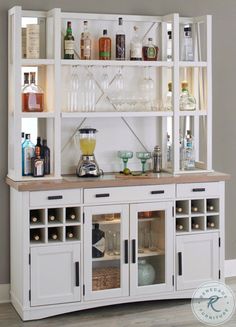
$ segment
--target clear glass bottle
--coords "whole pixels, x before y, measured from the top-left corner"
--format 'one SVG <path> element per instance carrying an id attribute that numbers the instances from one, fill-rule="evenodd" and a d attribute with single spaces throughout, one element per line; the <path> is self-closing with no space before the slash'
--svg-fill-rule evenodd
<path id="1" fill-rule="evenodd" d="M 35 84 L 35 72 L 31 72 L 30 75 L 30 84 L 25 87 L 22 91 L 22 111 L 25 112 L 42 112 L 44 108 L 44 92 L 42 88 L 38 85 Z"/>
<path id="2" fill-rule="evenodd" d="M 193 48 L 192 31 L 191 26 L 185 26 L 184 29 L 183 47 L 182 56 L 182 60 L 185 61 L 193 61 Z"/>
<path id="3" fill-rule="evenodd" d="M 185 135 L 184 142 L 184 152 L 183 165 L 183 169 L 186 170 L 191 170 L 195 168 L 195 158 L 194 143 L 194 139 L 192 135 L 190 130 L 187 130 L 186 137 Z"/>
<path id="4" fill-rule="evenodd" d="M 103 31 L 103 35 L 100 39 L 99 37 L 99 59 L 102 60 L 110 60 L 111 58 L 111 44 L 112 46 L 111 38 L 107 36 L 107 31 L 105 28 Z"/>
<path id="5" fill-rule="evenodd" d="M 187 81 L 183 81 L 181 84 L 182 90 L 180 95 L 179 108 L 182 111 L 192 111 L 196 110 L 196 101 L 195 97 L 190 94 L 188 90 L 188 83 Z"/>
<path id="6" fill-rule="evenodd" d="M 24 88 L 29 85 L 29 74 L 30 73 L 26 72 L 24 74 L 24 84 L 22 88 L 22 92 Z"/>
<path id="7" fill-rule="evenodd" d="M 92 43 L 91 36 L 88 30 L 88 21 L 84 21 L 83 24 L 83 31 L 81 34 L 80 44 L 81 54 L 81 59 L 84 60 L 91 60 Z"/>
<path id="8" fill-rule="evenodd" d="M 22 145 L 22 176 L 28 176 L 32 175 L 31 163 L 31 159 L 34 155 L 34 145 L 31 141 L 30 138 L 30 134 L 26 134 L 26 137 L 24 142 Z"/>
<path id="9" fill-rule="evenodd" d="M 64 59 L 74 59 L 75 43 L 74 37 L 72 33 L 72 25 L 70 21 L 67 22 L 67 27 L 66 34 L 64 38 Z"/>
<path id="10" fill-rule="evenodd" d="M 158 54 L 159 48 L 153 44 L 153 40 L 152 38 L 148 38 L 148 43 L 142 47 L 143 56 L 143 60 L 148 61 L 156 61 L 158 57 Z"/>
<path id="11" fill-rule="evenodd" d="M 142 61 L 142 42 L 138 34 L 138 27 L 136 26 L 134 26 L 134 34 L 130 44 L 130 60 Z"/>
<path id="12" fill-rule="evenodd" d="M 116 33 L 116 60 L 125 60 L 125 37 L 126 39 L 125 33 L 123 29 L 123 19 L 120 17 L 119 16 L 118 23 L 118 29 Z"/>
<path id="13" fill-rule="evenodd" d="M 168 31 L 167 34 L 168 35 L 167 42 L 167 61 L 172 61 L 172 31 Z"/>
<path id="14" fill-rule="evenodd" d="M 168 91 L 166 95 L 164 106 L 164 109 L 168 111 L 172 111 L 173 110 L 172 97 L 172 82 L 169 82 L 168 85 Z"/>

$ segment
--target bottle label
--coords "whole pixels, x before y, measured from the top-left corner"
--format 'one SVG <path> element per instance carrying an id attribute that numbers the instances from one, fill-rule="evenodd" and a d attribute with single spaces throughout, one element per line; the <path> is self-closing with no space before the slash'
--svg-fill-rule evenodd
<path id="1" fill-rule="evenodd" d="M 74 49 L 75 41 L 73 40 L 65 40 L 65 44 L 64 46 L 65 50 L 64 50 L 66 55 L 73 55 L 74 53 Z"/>
<path id="2" fill-rule="evenodd" d="M 142 60 L 142 45 L 141 43 L 139 44 L 131 44 L 130 55 L 131 60 L 133 58 L 141 58 Z"/>
<path id="3" fill-rule="evenodd" d="M 32 173 L 31 168 L 31 158 L 33 157 L 34 153 L 34 149 L 30 147 L 24 149 L 24 175 L 30 175 Z"/>
<path id="4" fill-rule="evenodd" d="M 93 243 L 93 247 L 99 251 L 100 252 L 104 253 L 105 249 L 105 239 L 103 236 L 99 241 L 94 244 Z"/>
<path id="5" fill-rule="evenodd" d="M 91 41 L 90 39 L 86 39 L 85 37 L 84 44 L 84 57 L 90 59 L 91 57 Z"/>
<path id="6" fill-rule="evenodd" d="M 147 52 L 147 58 L 150 59 L 155 59 L 156 58 L 156 54 L 157 52 L 155 48 L 156 47 L 148 47 Z"/>
<path id="7" fill-rule="evenodd" d="M 38 24 L 28 24 L 26 30 L 26 52 L 27 58 L 32 59 L 38 59 L 40 55 L 40 28 Z"/>
<path id="8" fill-rule="evenodd" d="M 43 176 L 44 174 L 44 162 L 41 160 L 37 160 L 34 164 L 35 171 L 34 172 L 34 176 Z"/>
<path id="9" fill-rule="evenodd" d="M 125 60 L 125 35 L 116 35 L 116 59 L 121 59 Z"/>
<path id="10" fill-rule="evenodd" d="M 100 51 L 99 53 L 99 57 L 102 58 L 110 58 L 111 56 L 111 55 L 110 51 Z"/>

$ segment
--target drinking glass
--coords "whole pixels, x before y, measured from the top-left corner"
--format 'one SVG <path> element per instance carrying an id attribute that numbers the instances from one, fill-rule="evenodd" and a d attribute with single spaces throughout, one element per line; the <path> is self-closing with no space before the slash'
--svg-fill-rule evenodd
<path id="1" fill-rule="evenodd" d="M 88 71 L 88 72 L 85 79 L 84 86 L 84 106 L 83 111 L 90 112 L 96 111 L 95 110 L 95 104 L 96 106 L 95 99 L 95 81 L 93 77 L 93 75 L 91 71 Z"/>
<path id="2" fill-rule="evenodd" d="M 120 232 L 118 231 L 114 233 L 113 236 L 113 254 L 116 255 L 120 255 Z"/>
<path id="3" fill-rule="evenodd" d="M 79 109 L 79 78 L 76 65 L 75 67 L 74 65 L 72 68 L 72 73 L 69 85 L 68 96 L 68 111 L 73 112 L 78 111 Z"/>
<path id="4" fill-rule="evenodd" d="M 128 168 L 127 167 L 127 163 L 129 158 L 130 160 L 133 156 L 133 152 L 131 151 L 118 151 L 118 157 L 122 159 L 124 164 L 124 169 Z"/>
<path id="5" fill-rule="evenodd" d="M 105 244 L 106 252 L 107 254 L 112 256 L 113 254 L 113 235 L 111 230 L 108 230 L 105 235 Z"/>
<path id="6" fill-rule="evenodd" d="M 144 175 L 145 171 L 145 165 L 147 160 L 151 158 L 151 152 L 136 152 L 136 157 L 141 160 L 142 168 L 142 172 Z"/>
<path id="7" fill-rule="evenodd" d="M 152 78 L 151 77 L 150 71 L 150 67 L 146 67 L 145 70 L 145 75 L 143 80 L 141 84 L 142 94 L 143 101 L 145 104 L 145 106 L 146 110 L 150 111 L 153 109 L 155 96 L 154 95 L 154 82 Z"/>
<path id="8" fill-rule="evenodd" d="M 143 222 L 139 221 L 138 224 L 138 253 L 143 253 L 144 251 L 145 244 L 143 243 L 145 242 L 144 237 Z"/>
<path id="9" fill-rule="evenodd" d="M 104 92 L 104 93 L 108 90 L 109 86 L 109 79 L 108 72 L 108 68 L 107 66 L 103 66 L 103 71 L 101 85 Z"/>
<path id="10" fill-rule="evenodd" d="M 150 237 L 149 250 L 152 251 L 157 251 L 158 247 L 157 233 L 151 228 L 150 233 Z"/>

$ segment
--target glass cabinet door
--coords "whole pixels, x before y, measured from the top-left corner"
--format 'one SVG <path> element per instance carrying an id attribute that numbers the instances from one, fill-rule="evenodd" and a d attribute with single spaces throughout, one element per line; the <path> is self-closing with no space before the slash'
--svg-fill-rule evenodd
<path id="1" fill-rule="evenodd" d="M 131 279 L 131 295 L 147 294 L 165 291 L 171 291 L 173 288 L 172 284 L 173 268 L 173 225 L 172 208 L 173 204 L 170 202 L 164 202 L 159 204 L 153 203 L 135 204 L 131 206 L 130 232 L 131 248 L 131 259 L 130 270 L 132 278 Z"/>
<path id="2" fill-rule="evenodd" d="M 110 206 L 97 206 L 84 208 L 85 215 L 84 234 L 84 273 L 85 295 L 86 300 L 102 299 L 107 298 L 124 296 L 128 296 L 129 292 L 129 255 L 128 251 L 129 225 L 129 214 L 128 205 L 114 205 Z"/>

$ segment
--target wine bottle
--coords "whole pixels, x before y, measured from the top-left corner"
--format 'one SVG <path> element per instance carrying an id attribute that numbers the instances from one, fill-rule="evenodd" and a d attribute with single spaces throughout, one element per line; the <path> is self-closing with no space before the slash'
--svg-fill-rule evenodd
<path id="1" fill-rule="evenodd" d="M 214 211 L 214 206 L 212 205 L 207 205 L 207 211 Z"/>
<path id="2" fill-rule="evenodd" d="M 72 230 L 68 230 L 66 234 L 66 236 L 69 240 L 70 239 L 74 238 L 74 234 Z"/>
<path id="3" fill-rule="evenodd" d="M 64 59 L 74 59 L 74 51 L 75 45 L 74 36 L 72 34 L 72 27 L 71 22 L 68 21 L 67 23 L 67 27 L 66 34 L 64 38 Z"/>
<path id="4" fill-rule="evenodd" d="M 185 227 L 181 224 L 177 224 L 179 225 L 176 225 L 176 230 L 178 231 L 182 231 L 184 228 Z"/>
<path id="5" fill-rule="evenodd" d="M 176 207 L 176 213 L 182 213 L 183 212 L 183 208 L 181 207 Z"/>
<path id="6" fill-rule="evenodd" d="M 209 228 L 214 228 L 215 227 L 215 223 L 211 221 L 209 221 L 208 220 L 207 225 Z"/>
<path id="7" fill-rule="evenodd" d="M 92 43 L 91 37 L 89 32 L 88 29 L 88 21 L 84 21 L 83 23 L 84 25 L 84 29 L 82 33 L 81 34 L 80 44 L 81 52 L 81 59 L 84 60 L 89 60 L 91 59 Z"/>
<path id="8" fill-rule="evenodd" d="M 38 218 L 35 216 L 31 216 L 30 219 L 31 223 L 37 223 L 38 222 Z"/>
<path id="9" fill-rule="evenodd" d="M 198 223 L 194 223 L 193 221 L 192 225 L 192 229 L 199 229 L 200 227 Z"/>
<path id="10" fill-rule="evenodd" d="M 76 216 L 75 212 L 73 208 L 69 209 L 67 209 L 67 212 L 66 219 L 71 220 L 75 220 L 76 218 Z"/>
<path id="11" fill-rule="evenodd" d="M 56 212 L 55 214 L 54 210 L 50 210 L 48 214 L 48 221 L 51 222 L 55 221 L 56 219 Z"/>
<path id="12" fill-rule="evenodd" d="M 45 175 L 49 175 L 50 173 L 50 150 L 48 146 L 47 145 L 47 140 L 45 139 L 43 139 L 43 144 L 41 150 L 41 155 L 44 160 L 44 171 Z"/>
<path id="13" fill-rule="evenodd" d="M 103 36 L 99 38 L 99 59 L 102 60 L 110 60 L 111 58 L 111 46 L 112 42 L 110 37 L 108 37 L 106 28 L 105 30 L 104 28 L 103 32 Z"/>
<path id="14" fill-rule="evenodd" d="M 36 241 L 40 241 L 40 235 L 37 233 L 35 233 L 31 235 L 31 240 Z"/>
<path id="15" fill-rule="evenodd" d="M 196 206 L 192 206 L 191 209 L 192 212 L 198 212 L 198 207 Z"/>
<path id="16" fill-rule="evenodd" d="M 119 29 L 116 34 L 116 60 L 125 60 L 125 33 L 123 29 L 123 19 L 120 17 L 119 16 L 118 23 Z"/>
<path id="17" fill-rule="evenodd" d="M 95 258 L 103 257 L 105 252 L 105 233 L 101 230 L 99 228 L 99 224 L 93 224 L 92 237 L 92 257 Z"/>
<path id="18" fill-rule="evenodd" d="M 50 231 L 49 234 L 49 239 L 54 240 L 54 241 L 58 239 L 58 235 L 56 231 Z"/>

